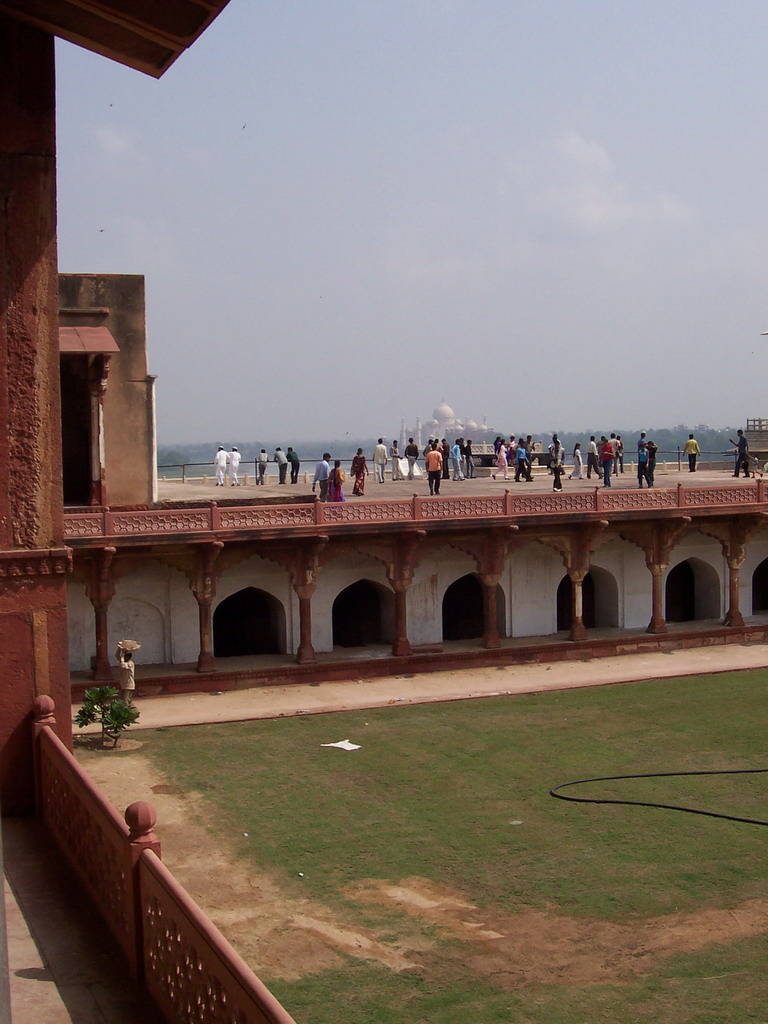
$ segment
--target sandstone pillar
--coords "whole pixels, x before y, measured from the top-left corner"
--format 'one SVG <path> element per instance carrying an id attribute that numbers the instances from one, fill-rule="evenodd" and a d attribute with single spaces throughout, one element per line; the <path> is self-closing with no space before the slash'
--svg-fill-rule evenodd
<path id="1" fill-rule="evenodd" d="M 54 42 L 52 37 L 0 14 L 0 800 L 4 814 L 31 810 L 34 792 L 30 717 L 35 696 L 48 695 L 62 708 L 70 704 L 65 574 L 71 567 L 71 556 L 63 544 L 56 243 Z M 71 747 L 70 715 L 62 715 L 58 731 L 63 742 Z"/>
<path id="2" fill-rule="evenodd" d="M 116 549 L 112 547 L 106 547 L 96 553 L 92 563 L 92 572 L 89 595 L 95 613 L 95 662 L 93 672 L 93 679 L 105 684 L 113 682 L 113 675 L 109 657 L 108 616 L 109 605 L 114 595 L 115 587 L 111 572 L 111 565 Z"/>
<path id="3" fill-rule="evenodd" d="M 198 553 L 192 585 L 192 589 L 198 604 L 200 647 L 196 669 L 200 673 L 215 671 L 212 637 L 212 602 L 217 591 L 218 577 L 215 573 L 215 563 L 224 545 L 220 540 L 204 546 Z"/>

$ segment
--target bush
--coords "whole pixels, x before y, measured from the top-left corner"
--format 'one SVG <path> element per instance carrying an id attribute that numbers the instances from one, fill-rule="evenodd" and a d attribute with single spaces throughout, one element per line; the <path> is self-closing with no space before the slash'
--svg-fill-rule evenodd
<path id="1" fill-rule="evenodd" d="M 102 747 L 107 739 L 113 740 L 113 747 L 116 747 L 122 732 L 138 720 L 140 713 L 134 706 L 121 698 L 119 692 L 115 687 L 107 685 L 86 690 L 82 705 L 74 720 L 79 729 L 99 721 L 101 725 Z"/>

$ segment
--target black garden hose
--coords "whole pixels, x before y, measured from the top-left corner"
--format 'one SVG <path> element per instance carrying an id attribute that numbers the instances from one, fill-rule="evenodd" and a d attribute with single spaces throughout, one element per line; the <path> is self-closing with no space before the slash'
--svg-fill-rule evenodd
<path id="1" fill-rule="evenodd" d="M 550 790 L 550 795 L 563 800 L 584 803 L 628 805 L 673 810 L 750 824 L 768 826 L 768 821 L 711 811 L 703 810 L 685 806 L 643 801 L 606 798 L 594 798 L 569 795 L 565 795 L 560 791 L 568 787 L 600 782 L 671 777 L 750 774 L 768 773 L 768 767 L 757 769 L 744 769 L 709 771 L 692 771 L 649 773 L 591 778 L 570 781 L 557 785 Z"/>

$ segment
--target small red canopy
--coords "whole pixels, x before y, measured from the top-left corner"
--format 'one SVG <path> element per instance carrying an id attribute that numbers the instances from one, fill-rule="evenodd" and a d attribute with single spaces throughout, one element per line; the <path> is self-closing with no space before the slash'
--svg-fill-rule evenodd
<path id="1" fill-rule="evenodd" d="M 109 330 L 104 326 L 91 327 L 87 326 L 59 326 L 59 347 L 60 353 L 113 353 L 120 351 L 118 346 Z"/>

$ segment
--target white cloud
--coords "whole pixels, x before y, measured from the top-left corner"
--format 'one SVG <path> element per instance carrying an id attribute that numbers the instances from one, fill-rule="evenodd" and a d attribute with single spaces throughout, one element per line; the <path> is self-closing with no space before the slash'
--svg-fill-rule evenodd
<path id="1" fill-rule="evenodd" d="M 516 168 L 517 176 L 527 193 L 525 200 L 532 212 L 562 226 L 588 233 L 609 233 L 632 227 L 642 228 L 686 224 L 695 219 L 695 211 L 688 203 L 662 190 L 644 189 L 627 181 L 606 148 L 601 144 L 574 131 L 568 131 L 549 142 Z"/>
<path id="2" fill-rule="evenodd" d="M 102 154 L 111 159 L 131 162 L 134 167 L 138 165 L 148 167 L 151 163 L 140 145 L 140 139 L 137 133 L 122 131 L 109 126 L 103 126 L 96 129 L 94 134 L 98 148 Z"/>

